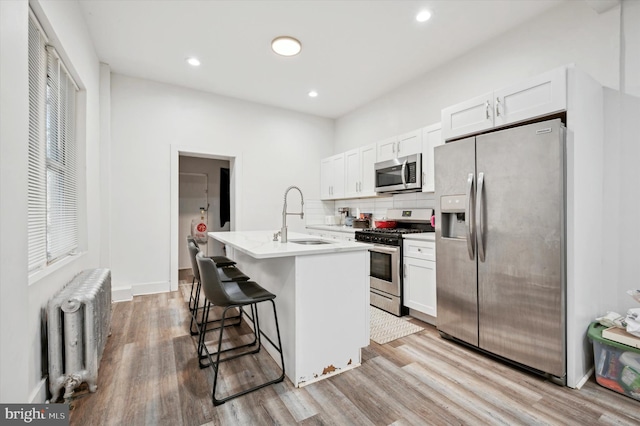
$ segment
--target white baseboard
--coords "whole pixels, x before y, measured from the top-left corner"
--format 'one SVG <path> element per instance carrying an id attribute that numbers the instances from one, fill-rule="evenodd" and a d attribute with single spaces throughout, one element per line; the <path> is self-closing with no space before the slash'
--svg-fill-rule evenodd
<path id="1" fill-rule="evenodd" d="M 112 288 L 112 302 L 117 302 L 130 301 L 133 299 L 133 295 L 131 287 L 118 287 L 116 288 Z"/>
<path id="2" fill-rule="evenodd" d="M 45 403 L 46 397 L 47 396 L 46 387 L 47 380 L 45 378 L 40 381 L 32 391 L 29 397 L 29 403 L 34 404 L 40 404 Z"/>
<path id="3" fill-rule="evenodd" d="M 594 367 L 593 367 L 589 369 L 586 375 L 582 377 L 582 378 L 576 385 L 575 389 L 579 390 L 586 382 L 594 371 Z"/>
<path id="4" fill-rule="evenodd" d="M 112 287 L 112 302 L 132 301 L 134 296 L 170 292 L 170 284 L 165 281 L 161 282 L 143 283 L 130 286 Z"/>
<path id="5" fill-rule="evenodd" d="M 432 316 L 413 309 L 409 309 L 409 316 L 410 316 L 427 323 L 431 325 L 436 326 L 436 318 Z"/>
<path id="6" fill-rule="evenodd" d="M 132 286 L 132 290 L 133 296 L 170 292 L 170 284 L 167 280 L 162 282 L 145 283 Z"/>

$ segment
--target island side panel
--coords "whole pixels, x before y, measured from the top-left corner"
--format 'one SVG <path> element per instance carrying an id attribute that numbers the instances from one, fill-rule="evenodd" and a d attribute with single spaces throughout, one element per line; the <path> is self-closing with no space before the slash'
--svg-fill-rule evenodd
<path id="1" fill-rule="evenodd" d="M 296 341 L 297 345 L 296 370 L 296 378 L 299 384 L 321 378 L 325 375 L 358 365 L 361 361 L 360 354 L 361 348 L 369 345 L 369 256 L 367 250 L 361 251 L 331 253 L 296 257 L 295 267 L 296 297 L 295 301 L 296 315 Z"/>
<path id="2" fill-rule="evenodd" d="M 295 329 L 296 322 L 295 315 L 295 257 L 284 257 L 265 259 L 256 259 L 238 250 L 233 250 L 232 255 L 239 268 L 253 280 L 269 291 L 276 295 L 275 301 L 283 349 L 286 375 L 297 387 L 296 374 L 296 352 Z M 277 336 L 271 303 L 261 303 L 258 306 L 259 310 L 260 328 L 276 343 Z M 280 365 L 280 356 L 266 339 L 262 339 L 263 346 L 275 361 Z"/>

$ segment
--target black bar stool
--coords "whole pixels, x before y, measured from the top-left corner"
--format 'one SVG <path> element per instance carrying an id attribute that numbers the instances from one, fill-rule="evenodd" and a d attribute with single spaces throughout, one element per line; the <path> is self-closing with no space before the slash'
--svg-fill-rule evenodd
<path id="1" fill-rule="evenodd" d="M 236 265 L 236 262 L 229 258 L 225 256 L 209 256 L 216 264 L 219 267 L 227 267 Z M 192 286 L 190 298 L 189 303 L 189 309 L 193 310 L 195 303 L 194 288 L 195 290 L 195 272 L 192 281 Z M 199 245 L 193 236 L 189 235 L 187 237 L 187 244 L 192 242 L 199 250 Z M 192 263 L 192 269 L 195 262 L 195 259 Z"/>
<path id="2" fill-rule="evenodd" d="M 236 262 L 229 258 L 225 256 L 205 256 L 210 258 L 215 262 L 218 267 L 223 267 L 232 266 L 236 264 Z M 188 236 L 187 237 L 187 243 L 192 242 L 193 242 L 196 247 L 199 248 L 199 245 L 195 239 L 190 235 Z"/>
<path id="3" fill-rule="evenodd" d="M 189 241 L 188 246 L 194 279 L 192 285 L 190 303 L 189 307 L 192 315 L 190 326 L 190 335 L 197 335 L 203 331 L 206 331 L 208 324 L 217 322 L 220 320 L 214 320 L 207 322 L 202 320 L 198 322 L 197 317 L 200 310 L 204 312 L 203 307 L 200 307 L 201 282 L 199 270 L 196 260 L 196 256 L 201 253 L 194 241 Z M 220 280 L 226 282 L 233 281 L 238 282 L 247 281 L 251 279 L 235 266 L 228 266 L 226 267 L 216 267 Z M 240 322 L 242 311 L 238 316 L 232 317 L 238 319 L 238 325 Z M 193 299 L 193 305 L 191 305 L 191 298 Z"/>
<path id="4" fill-rule="evenodd" d="M 211 305 L 224 307 L 221 322 L 217 350 L 214 354 L 210 353 L 204 342 L 204 333 L 201 333 L 198 346 L 205 351 L 214 372 L 214 377 L 212 395 L 213 404 L 217 406 L 229 400 L 273 384 L 283 382 L 285 374 L 284 360 L 275 304 L 274 300 L 276 296 L 269 292 L 253 281 L 240 282 L 221 282 L 215 263 L 202 255 L 197 255 L 197 261 L 202 281 L 202 288 L 206 297 L 205 316 L 205 322 L 208 317 Z M 220 399 L 216 398 L 216 390 L 218 382 L 219 364 L 243 356 L 258 353 L 261 348 L 261 336 L 267 339 L 280 354 L 282 371 L 279 377 L 251 387 Z M 253 330 L 258 342 L 257 349 L 227 356 L 221 360 L 221 354 L 225 352 L 239 349 L 248 345 L 238 346 L 230 349 L 222 350 L 222 344 L 227 311 L 232 308 L 238 308 L 242 311 L 243 306 L 251 305 Z M 257 304 L 268 301 L 272 303 L 277 335 L 277 345 L 260 330 Z"/>

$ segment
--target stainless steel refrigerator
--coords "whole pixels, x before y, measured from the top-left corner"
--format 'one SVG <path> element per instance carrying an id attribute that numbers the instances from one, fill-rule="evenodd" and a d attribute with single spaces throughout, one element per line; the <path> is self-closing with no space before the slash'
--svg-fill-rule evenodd
<path id="1" fill-rule="evenodd" d="M 556 382 L 566 383 L 565 319 L 566 265 L 565 220 L 565 130 L 559 118 L 480 135 L 448 143 L 435 148 L 435 189 L 437 208 L 436 229 L 437 327 L 443 336 L 456 339 L 549 376 Z"/>

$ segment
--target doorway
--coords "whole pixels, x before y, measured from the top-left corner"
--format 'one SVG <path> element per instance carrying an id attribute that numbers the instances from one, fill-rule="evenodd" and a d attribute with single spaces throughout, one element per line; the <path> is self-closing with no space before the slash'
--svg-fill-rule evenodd
<path id="1" fill-rule="evenodd" d="M 229 231 L 230 227 L 230 219 L 228 214 L 229 198 L 230 193 L 228 176 L 229 160 L 211 159 L 180 155 L 179 159 L 178 208 L 179 223 L 178 238 L 178 257 L 179 279 L 185 279 L 191 275 L 191 262 L 186 244 L 186 235 L 193 235 L 197 240 L 201 250 L 207 255 L 224 255 L 224 246 L 218 242 L 205 237 L 207 232 Z"/>
<path id="2" fill-rule="evenodd" d="M 183 238 L 180 229 L 180 203 L 179 199 L 180 185 L 180 173 L 207 174 L 207 197 L 209 205 L 206 218 L 207 222 L 208 232 L 225 231 L 233 231 L 242 227 L 241 221 L 242 216 L 237 213 L 242 211 L 242 198 L 240 192 L 242 185 L 242 156 L 232 151 L 224 153 L 200 147 L 195 148 L 176 145 L 171 145 L 171 175 L 170 190 L 171 230 L 170 259 L 170 291 L 177 291 L 179 287 L 179 271 L 181 266 L 185 267 L 185 261 L 181 265 L 179 252 L 186 243 L 186 234 Z M 223 169 L 227 169 L 225 178 L 229 202 L 223 209 L 225 222 L 220 223 L 221 202 L 220 197 L 220 182 Z M 210 255 L 224 255 L 224 247 L 218 243 L 208 239 L 207 245 L 202 247 Z M 207 207 L 198 205 L 197 207 Z"/>

